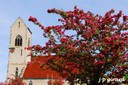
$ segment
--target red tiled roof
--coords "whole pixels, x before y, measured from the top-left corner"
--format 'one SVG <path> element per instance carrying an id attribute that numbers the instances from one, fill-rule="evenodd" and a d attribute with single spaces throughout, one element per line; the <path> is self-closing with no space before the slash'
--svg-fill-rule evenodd
<path id="1" fill-rule="evenodd" d="M 43 69 L 43 66 L 41 69 L 40 64 L 41 63 L 35 62 L 34 63 L 28 64 L 23 75 L 23 78 L 29 79 L 32 78 L 36 78 L 34 79 L 38 78 L 45 79 L 50 78 L 59 79 L 57 78 L 61 78 L 63 77 L 59 77 L 61 76 L 56 72 L 50 69 L 51 68 L 45 69 Z M 45 58 L 45 56 L 42 56 L 35 59 L 37 61 L 43 61 Z"/>

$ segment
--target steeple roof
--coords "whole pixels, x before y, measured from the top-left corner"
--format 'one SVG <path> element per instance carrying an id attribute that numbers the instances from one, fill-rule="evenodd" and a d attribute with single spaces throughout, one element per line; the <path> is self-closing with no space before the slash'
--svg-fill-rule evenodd
<path id="1" fill-rule="evenodd" d="M 26 27 L 31 34 L 33 33 L 31 31 L 24 22 L 21 17 L 18 17 L 12 25 L 11 27 L 11 29 L 13 25 L 18 21 L 22 22 Z"/>

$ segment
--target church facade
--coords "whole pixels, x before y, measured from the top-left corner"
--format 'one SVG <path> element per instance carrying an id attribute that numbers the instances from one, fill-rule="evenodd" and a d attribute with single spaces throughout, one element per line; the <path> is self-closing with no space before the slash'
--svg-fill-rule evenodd
<path id="1" fill-rule="evenodd" d="M 23 79 L 24 82 L 28 85 L 47 85 L 49 80 L 59 79 L 63 79 L 59 76 L 59 74 L 54 71 L 50 69 L 45 70 L 40 68 L 40 64 L 39 63 L 35 63 L 29 64 L 30 61 L 31 63 L 31 59 L 32 61 L 30 54 L 29 56 L 30 52 L 30 51 L 25 49 L 25 47 L 28 47 L 32 45 L 32 32 L 30 30 L 23 21 L 20 17 L 14 22 L 15 23 L 11 26 L 10 31 L 10 45 L 9 50 L 10 48 L 8 61 L 7 78 L 7 82 L 8 82 L 10 78 L 15 78 L 15 76 L 17 76 Z M 44 57 L 46 56 L 41 56 L 43 57 L 38 58 L 38 61 L 40 61 L 46 58 Z M 64 85 L 67 85 L 67 83 L 66 81 Z"/>

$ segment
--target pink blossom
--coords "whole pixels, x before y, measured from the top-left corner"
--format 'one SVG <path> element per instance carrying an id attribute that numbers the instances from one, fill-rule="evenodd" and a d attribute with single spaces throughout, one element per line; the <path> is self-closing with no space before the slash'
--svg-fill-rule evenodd
<path id="1" fill-rule="evenodd" d="M 82 46 L 84 46 L 88 43 L 85 41 L 84 41 L 82 42 Z"/>
<path id="2" fill-rule="evenodd" d="M 124 21 L 128 20 L 128 16 L 123 16 L 123 21 Z"/>
<path id="3" fill-rule="evenodd" d="M 128 45 L 128 37 L 126 40 L 126 45 Z"/>
<path id="4" fill-rule="evenodd" d="M 98 54 L 99 58 L 103 58 L 104 55 L 100 53 Z"/>
<path id="5" fill-rule="evenodd" d="M 117 35 L 113 37 L 116 39 L 120 39 L 118 38 L 121 36 Z"/>
<path id="6" fill-rule="evenodd" d="M 30 16 L 28 20 L 34 22 L 36 22 L 38 20 L 34 17 Z"/>
<path id="7" fill-rule="evenodd" d="M 105 39 L 109 42 L 111 42 L 112 38 L 111 40 L 111 37 L 106 37 Z"/>
<path id="8" fill-rule="evenodd" d="M 67 42 L 69 40 L 66 38 L 61 38 L 60 42 L 61 41 L 63 43 Z"/>

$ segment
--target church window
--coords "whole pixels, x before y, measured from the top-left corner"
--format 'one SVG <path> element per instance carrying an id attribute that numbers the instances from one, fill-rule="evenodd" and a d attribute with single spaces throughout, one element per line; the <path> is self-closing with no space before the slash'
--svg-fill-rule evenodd
<path id="1" fill-rule="evenodd" d="M 19 26 L 20 29 L 20 21 L 18 26 Z"/>
<path id="2" fill-rule="evenodd" d="M 15 76 L 18 77 L 18 67 L 16 67 Z"/>
<path id="3" fill-rule="evenodd" d="M 30 79 L 29 84 L 29 85 L 33 85 L 33 83 Z"/>
<path id="4" fill-rule="evenodd" d="M 15 40 L 15 46 L 22 46 L 22 37 L 19 35 L 18 35 Z"/>
<path id="5" fill-rule="evenodd" d="M 30 46 L 30 37 L 28 40 L 28 46 Z"/>
<path id="6" fill-rule="evenodd" d="M 22 53 L 23 53 L 21 48 L 21 55 L 22 57 Z"/>

